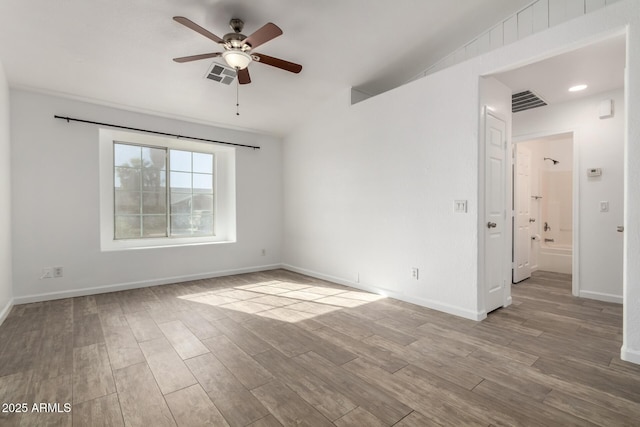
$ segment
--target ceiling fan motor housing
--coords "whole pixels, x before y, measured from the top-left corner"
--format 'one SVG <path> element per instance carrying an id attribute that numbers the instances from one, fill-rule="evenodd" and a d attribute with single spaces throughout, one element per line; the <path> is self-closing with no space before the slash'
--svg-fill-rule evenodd
<path id="1" fill-rule="evenodd" d="M 229 33 L 223 36 L 224 45 L 225 49 L 230 50 L 238 50 L 247 51 L 251 49 L 250 45 L 244 42 L 247 37 L 240 33 Z"/>

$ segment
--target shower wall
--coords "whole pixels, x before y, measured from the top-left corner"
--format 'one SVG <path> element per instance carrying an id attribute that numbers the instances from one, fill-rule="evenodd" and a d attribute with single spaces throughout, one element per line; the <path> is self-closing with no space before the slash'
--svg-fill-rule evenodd
<path id="1" fill-rule="evenodd" d="M 543 244 L 545 241 L 566 247 L 571 247 L 573 239 L 573 200 L 572 195 L 573 191 L 573 149 L 572 136 L 561 136 L 556 139 L 542 141 L 542 159 L 547 156 L 560 162 L 556 164 L 549 160 L 543 160 L 541 168 L 541 203 L 540 222 L 542 226 L 542 232 Z M 545 232 L 544 224 L 548 224 Z"/>
<path id="2" fill-rule="evenodd" d="M 542 174 L 542 199 L 541 222 L 547 224 L 546 231 L 543 227 L 543 239 L 552 240 L 557 245 L 571 245 L 573 228 L 572 221 L 573 208 L 572 207 L 572 172 L 564 171 L 544 171 Z"/>

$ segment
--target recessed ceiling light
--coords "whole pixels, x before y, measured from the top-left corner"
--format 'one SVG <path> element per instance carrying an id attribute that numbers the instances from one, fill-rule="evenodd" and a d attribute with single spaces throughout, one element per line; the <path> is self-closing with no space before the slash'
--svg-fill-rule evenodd
<path id="1" fill-rule="evenodd" d="M 579 84 L 581 85 L 576 85 L 569 88 L 570 93 L 571 92 L 575 92 L 585 90 L 588 86 L 585 84 Z"/>

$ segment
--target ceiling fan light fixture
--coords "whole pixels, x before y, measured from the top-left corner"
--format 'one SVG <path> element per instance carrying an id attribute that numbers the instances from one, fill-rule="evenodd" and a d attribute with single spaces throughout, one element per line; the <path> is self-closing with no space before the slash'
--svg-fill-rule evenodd
<path id="1" fill-rule="evenodd" d="M 233 68 L 237 70 L 245 69 L 249 65 L 253 58 L 247 53 L 239 50 L 229 50 L 222 53 L 223 58 L 228 65 Z"/>

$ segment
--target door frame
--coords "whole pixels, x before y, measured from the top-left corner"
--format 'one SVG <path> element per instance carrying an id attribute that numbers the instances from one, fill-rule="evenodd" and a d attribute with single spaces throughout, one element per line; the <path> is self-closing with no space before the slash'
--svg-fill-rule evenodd
<path id="1" fill-rule="evenodd" d="M 572 152 L 573 156 L 572 165 L 572 206 L 573 210 L 572 215 L 573 232 L 572 237 L 572 296 L 579 296 L 580 291 L 579 282 L 579 266 L 580 254 L 579 237 L 580 233 L 579 214 L 579 197 L 580 175 L 579 154 L 577 144 L 575 144 L 575 130 L 574 128 L 559 130 L 550 130 L 542 132 L 528 134 L 516 135 L 511 136 L 512 151 L 515 150 L 515 144 L 531 140 L 549 138 L 557 135 L 566 134 L 571 134 L 572 142 Z M 513 248 L 514 240 L 512 235 L 511 247 Z M 511 162 L 512 168 L 514 161 L 513 156 Z M 514 214 L 512 211 L 512 221 Z"/>

